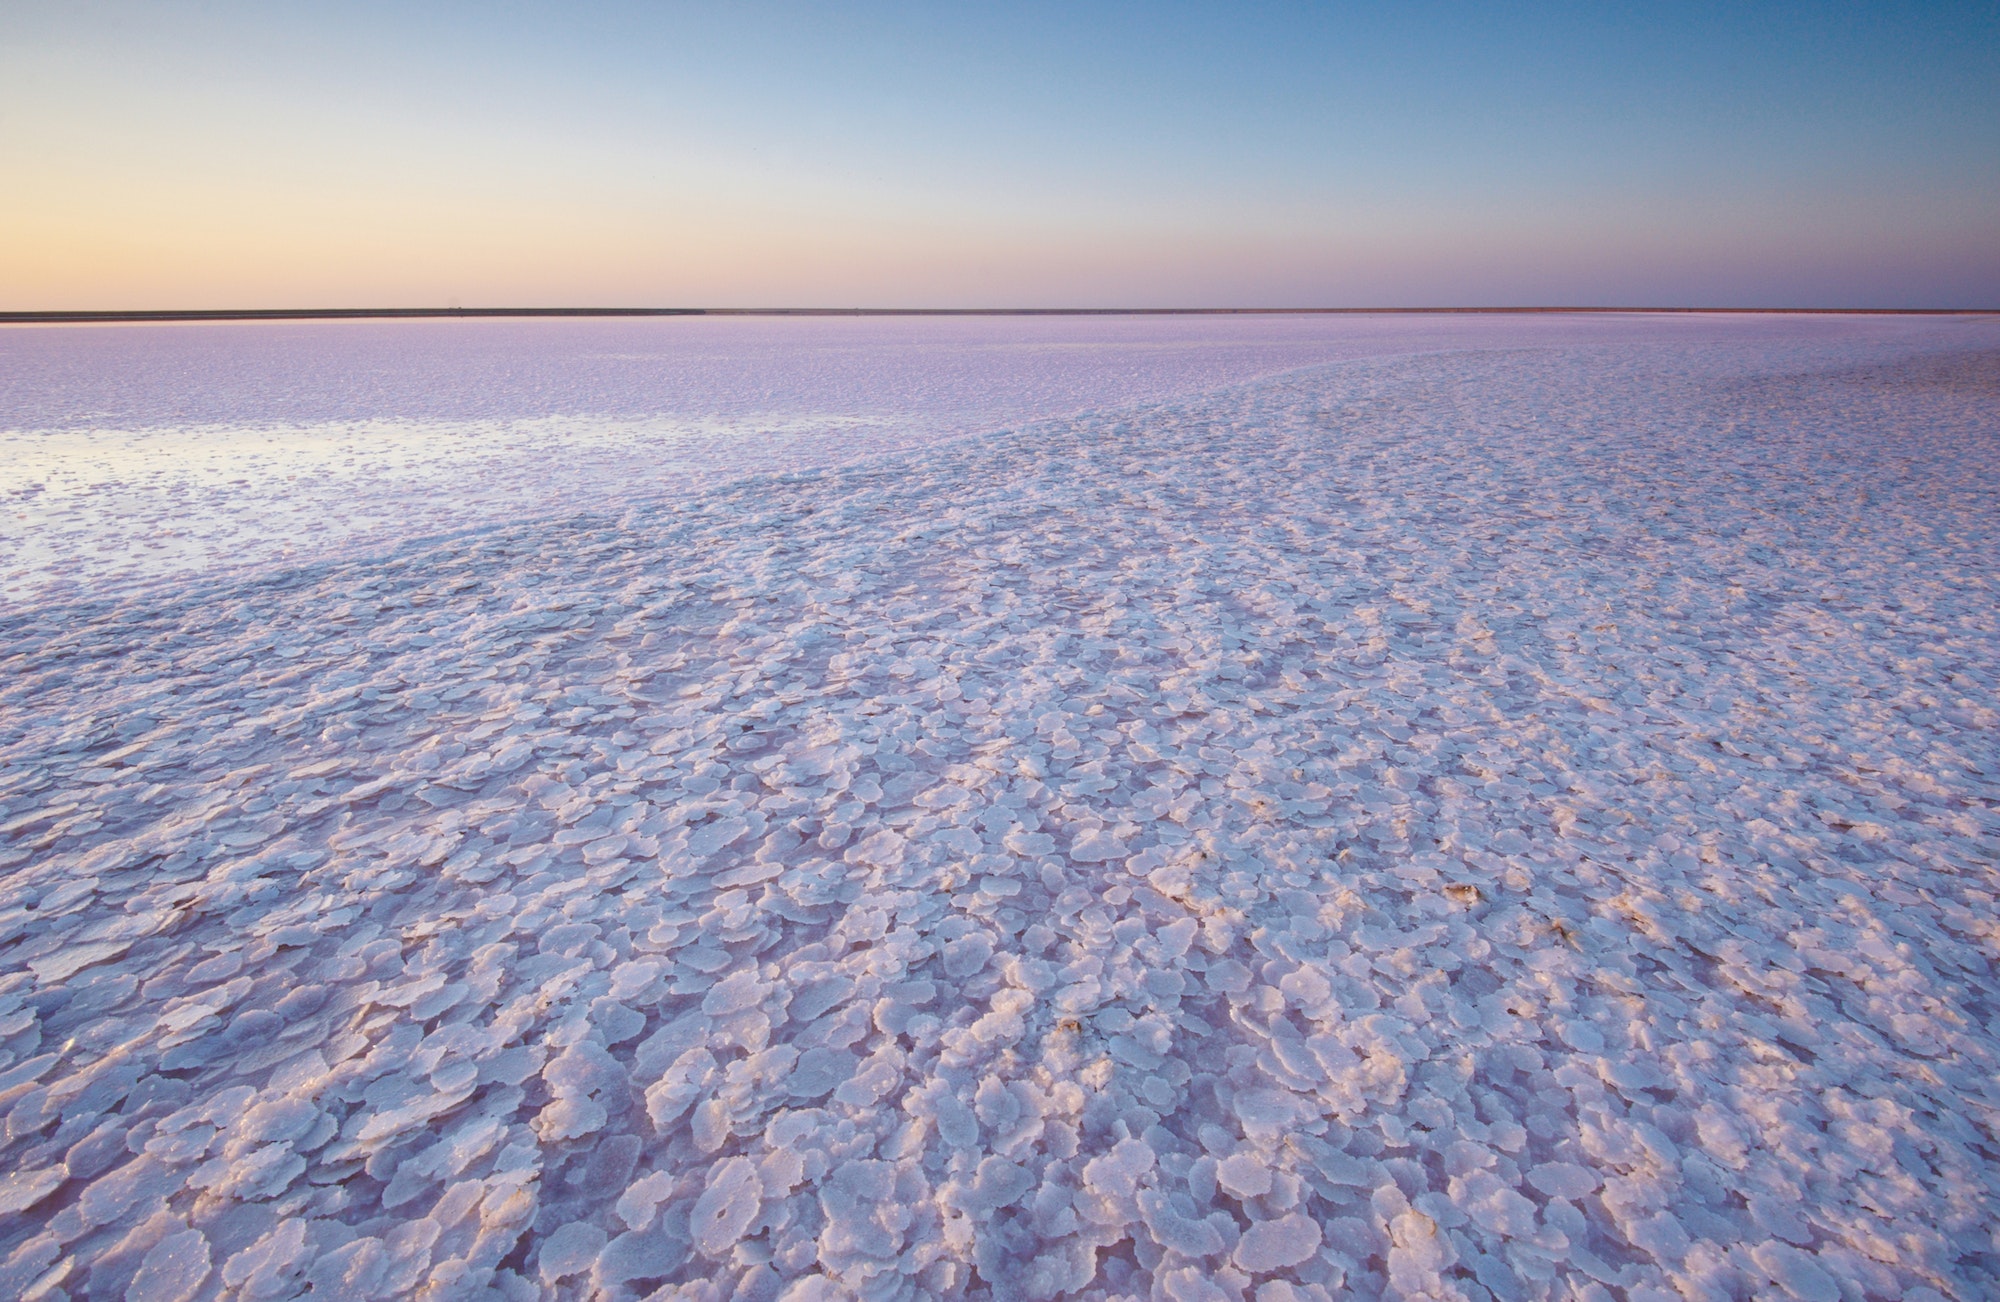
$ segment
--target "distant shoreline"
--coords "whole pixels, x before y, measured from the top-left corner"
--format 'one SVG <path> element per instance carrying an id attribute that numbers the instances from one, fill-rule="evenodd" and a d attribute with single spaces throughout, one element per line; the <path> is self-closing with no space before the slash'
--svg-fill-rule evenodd
<path id="1" fill-rule="evenodd" d="M 1459 307 L 1386 307 L 1062 308 L 650 308 L 644 307 L 374 308 L 52 311 L 0 311 L 0 325 L 388 319 L 666 317 L 718 316 L 737 317 L 1087 317 L 1118 316 L 1337 315 L 1434 315 L 1659 314 L 1955 316 L 1995 315 L 2000 309 L 1952 308 L 1797 308 L 1608 306 L 1467 306 Z"/>

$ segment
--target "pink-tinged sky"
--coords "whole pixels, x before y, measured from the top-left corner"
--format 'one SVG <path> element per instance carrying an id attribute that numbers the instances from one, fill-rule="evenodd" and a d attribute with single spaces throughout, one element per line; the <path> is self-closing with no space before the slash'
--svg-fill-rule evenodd
<path id="1" fill-rule="evenodd" d="M 1349 6 L 1337 4 L 976 6 L 548 4 L 286 6 L 14 0 L 0 29 L 0 309 L 500 305 L 1101 306 L 1579 304 L 2000 307 L 2000 10 L 1990 3 L 1617 6 Z"/>

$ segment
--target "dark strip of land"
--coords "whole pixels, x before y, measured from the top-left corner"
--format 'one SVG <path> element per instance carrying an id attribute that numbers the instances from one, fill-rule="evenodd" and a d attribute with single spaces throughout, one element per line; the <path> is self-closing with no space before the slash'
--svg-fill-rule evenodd
<path id="1" fill-rule="evenodd" d="M 995 316 L 1038 317 L 1260 315 L 1342 315 L 1589 314 L 1593 313 L 1952 316 L 1993 314 L 1993 309 L 1663 307 L 1629 306 L 1468 306 L 1460 307 L 1342 307 L 1106 308 L 699 308 L 598 307 L 207 309 L 183 310 L 0 311 L 0 324 L 61 324 L 443 318 L 537 318 L 725 316 L 738 317 L 950 317 Z"/>

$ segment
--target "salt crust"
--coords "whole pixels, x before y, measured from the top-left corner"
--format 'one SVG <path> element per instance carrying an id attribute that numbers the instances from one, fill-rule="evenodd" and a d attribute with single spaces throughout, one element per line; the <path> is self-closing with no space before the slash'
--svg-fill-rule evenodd
<path id="1" fill-rule="evenodd" d="M 747 473 L 826 466 L 1048 418 L 1186 394 L 1341 358 L 1520 340 L 1522 330 L 1481 318 L 1239 316 L 1222 318 L 696 319 L 260 323 L 0 329 L 0 504 L 0 605 L 126 589 L 165 576 L 374 553 L 400 540 L 505 521 L 566 516 L 699 488 Z M 1535 338 L 1615 337 L 1636 327 L 1617 318 L 1537 320 Z"/>
<path id="2" fill-rule="evenodd" d="M 1858 335 L 1456 354 L 1351 365 L 831 471 L 745 480 L 668 507 L 497 528 L 406 554 L 219 583 L 190 598 L 38 607 L 4 623 L 0 789 L 0 1295 L 46 1297 L 1023 1297 L 1977 1298 L 1996 1291 L 1996 783 L 1995 355 L 1976 323 L 1927 354 Z"/>
<path id="3" fill-rule="evenodd" d="M 553 519 L 694 492 L 743 475 L 822 468 L 1076 413 L 1174 399 L 1319 363 L 1431 351 L 1692 340 L 1761 341 L 1783 349 L 1820 334 L 1870 338 L 1893 351 L 1911 347 L 1909 323 L 1615 315 L 1536 318 L 1251 315 L 1210 318 L 731 319 L 333 322 L 0 328 L 0 608 L 137 592 L 160 579 L 380 554 L 395 543 L 503 522 Z"/>

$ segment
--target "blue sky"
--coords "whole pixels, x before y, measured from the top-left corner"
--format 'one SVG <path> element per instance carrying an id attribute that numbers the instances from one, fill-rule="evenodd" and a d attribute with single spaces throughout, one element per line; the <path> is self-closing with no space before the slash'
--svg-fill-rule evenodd
<path id="1" fill-rule="evenodd" d="M 413 304 L 994 305 L 1382 305 L 1623 303 L 1842 306 L 2000 306 L 2000 5 L 1006 5 L 81 4 L 14 0 L 0 44 L 0 308 Z"/>

